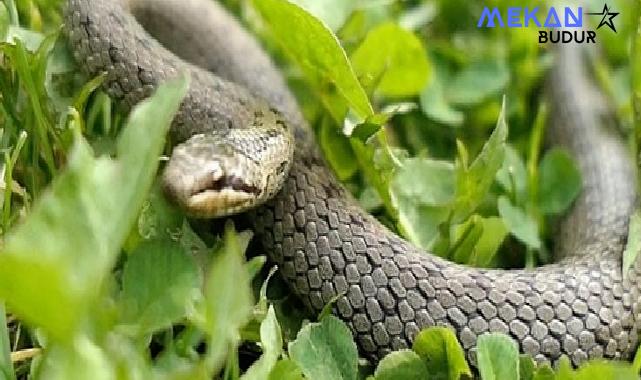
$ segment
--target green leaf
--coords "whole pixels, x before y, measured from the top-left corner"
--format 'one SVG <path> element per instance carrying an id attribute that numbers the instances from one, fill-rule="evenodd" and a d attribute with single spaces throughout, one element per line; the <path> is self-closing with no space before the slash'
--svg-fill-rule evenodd
<path id="1" fill-rule="evenodd" d="M 252 234 L 238 234 L 230 222 L 225 227 L 223 245 L 211 263 L 211 268 L 207 276 L 205 287 L 205 319 L 202 327 L 209 335 L 210 341 L 208 349 L 209 359 L 212 368 L 217 368 L 223 361 L 229 348 L 237 345 L 239 341 L 239 330 L 250 318 L 253 305 L 249 274 L 245 266 L 244 251 Z"/>
<path id="2" fill-rule="evenodd" d="M 536 370 L 536 365 L 531 356 L 527 355 L 519 355 L 519 380 L 533 380 Z"/>
<path id="3" fill-rule="evenodd" d="M 482 380 L 519 379 L 519 357 L 518 348 L 515 342 L 506 335 L 495 333 L 490 333 L 479 336 L 477 344 L 477 355 L 478 367 Z"/>
<path id="4" fill-rule="evenodd" d="M 337 0 L 292 0 L 292 2 L 302 7 L 317 18 L 321 20 L 334 32 L 338 30 L 345 22 L 355 7 L 355 3 L 351 1 Z"/>
<path id="5" fill-rule="evenodd" d="M 465 118 L 463 113 L 457 110 L 450 105 L 444 95 L 445 86 L 443 79 L 439 76 L 440 70 L 425 87 L 420 94 L 420 105 L 424 114 L 435 121 L 449 126 L 456 127 L 461 126 L 463 123 Z"/>
<path id="6" fill-rule="evenodd" d="M 296 5 L 285 0 L 254 0 L 253 4 L 270 28 L 276 39 L 319 89 L 329 85 L 334 86 L 360 118 L 365 119 L 373 114 L 373 110 L 365 92 L 361 86 L 348 59 L 337 38 L 326 25 L 303 9 Z"/>
<path id="7" fill-rule="evenodd" d="M 352 380 L 357 378 L 358 371 L 357 367 L 358 353 L 350 331 L 344 323 L 334 316 L 324 317 L 319 323 L 311 323 L 303 327 L 299 332 L 295 341 L 289 344 L 289 352 L 292 359 L 298 364 L 306 378 L 311 380 L 334 379 Z"/>
<path id="8" fill-rule="evenodd" d="M 537 369 L 534 375 L 534 376 L 533 380 L 562 380 L 557 378 L 554 372 L 550 367 L 550 366 L 546 364 L 547 365 L 539 366 Z"/>
<path id="9" fill-rule="evenodd" d="M 56 42 L 47 60 L 44 84 L 47 94 L 59 113 L 67 112 L 67 111 L 73 100 L 73 76 L 77 74 L 77 69 L 73 61 L 73 57 L 69 51 L 67 44 L 64 38 L 59 38 Z M 82 90 L 77 94 L 83 94 Z"/>
<path id="10" fill-rule="evenodd" d="M 622 273 L 624 278 L 627 278 L 628 272 L 629 270 L 635 262 L 641 249 L 641 225 L 641 210 L 636 209 L 630 219 L 629 224 L 629 231 L 627 236 L 633 238 L 628 238 L 625 249 L 623 253 L 623 258 Z"/>
<path id="11" fill-rule="evenodd" d="M 418 94 L 425 87 L 431 71 L 426 52 L 421 42 L 412 32 L 408 31 L 393 23 L 388 22 L 380 25 L 369 31 L 365 39 L 351 57 L 354 69 L 366 88 L 376 88 L 380 94 L 388 96 L 410 96 Z"/>
<path id="12" fill-rule="evenodd" d="M 558 361 L 555 366 L 556 372 L 556 378 L 561 380 L 565 379 L 570 380 L 574 380 L 575 374 L 571 363 L 569 359 L 566 355 L 562 355 Z"/>
<path id="13" fill-rule="evenodd" d="M 160 181 L 156 181 L 142 209 L 137 222 L 138 226 L 137 231 L 139 235 L 142 239 L 150 240 L 176 236 L 181 231 L 185 219 L 184 215 L 179 208 L 169 202 L 163 192 Z"/>
<path id="14" fill-rule="evenodd" d="M 246 266 L 248 274 L 249 279 L 252 280 L 259 274 L 267 260 L 266 256 L 255 256 L 247 260 Z M 262 294 L 261 297 L 262 299 Z"/>
<path id="15" fill-rule="evenodd" d="M 364 142 L 366 142 L 388 122 L 393 115 L 394 111 L 390 109 L 390 113 L 379 113 L 367 118 L 364 122 L 356 125 L 350 135 L 350 136 L 358 139 Z"/>
<path id="16" fill-rule="evenodd" d="M 465 220 L 470 215 L 471 215 L 486 195 L 490 188 L 493 182 L 497 172 L 503 166 L 508 129 L 506 119 L 506 101 L 504 97 L 502 106 L 495 129 L 488 140 L 484 145 L 481 151 L 468 169 L 463 161 L 460 158 L 457 162 L 456 175 L 456 200 L 454 222 Z"/>
<path id="17" fill-rule="evenodd" d="M 436 4 L 426 3 L 420 3 L 419 5 L 405 9 L 403 14 L 399 17 L 399 24 L 405 28 L 411 30 L 419 30 L 430 22 L 436 17 L 438 13 Z"/>
<path id="18" fill-rule="evenodd" d="M 498 208 L 499 214 L 503 219 L 503 221 L 513 236 L 514 236 L 529 247 L 535 249 L 540 249 L 541 243 L 537 224 L 533 217 L 525 213 L 525 211 L 513 205 L 504 195 L 498 198 Z"/>
<path id="19" fill-rule="evenodd" d="M 508 68 L 503 62 L 492 60 L 474 61 L 462 71 L 456 75 L 446 88 L 446 94 L 447 98 L 451 103 L 468 107 L 474 105 L 479 104 L 490 97 L 499 93 L 504 89 L 508 82 L 510 76 Z"/>
<path id="20" fill-rule="evenodd" d="M 454 167 L 451 163 L 447 162 L 420 158 L 411 158 L 404 161 L 403 164 L 395 174 L 392 180 L 391 187 L 392 196 L 398 198 L 402 197 L 409 199 L 418 204 L 430 206 L 447 206 L 453 201 L 455 188 Z"/>
<path id="21" fill-rule="evenodd" d="M 635 373 L 639 373 L 641 370 L 641 349 L 637 348 L 632 362 L 632 366 Z"/>
<path id="22" fill-rule="evenodd" d="M 454 333 L 451 329 L 444 327 L 431 327 L 420 332 L 415 339 L 413 346 L 413 350 L 421 357 L 424 362 L 431 379 L 453 380 L 457 380 L 464 375 L 471 377 L 472 375 L 469 367 L 466 362 L 464 353 Z"/>
<path id="23" fill-rule="evenodd" d="M 341 180 L 346 180 L 353 176 L 358 171 L 358 163 L 349 141 L 336 127 L 329 122 L 328 118 L 325 118 L 320 127 L 319 141 L 327 160 L 337 175 Z"/>
<path id="24" fill-rule="evenodd" d="M 284 359 L 278 361 L 272 370 L 269 376 L 269 380 L 303 380 L 304 378 L 300 368 L 298 366 L 293 360 L 289 359 Z"/>
<path id="25" fill-rule="evenodd" d="M 115 360 L 111 360 L 107 352 L 84 336 L 76 338 L 70 345 L 56 345 L 48 348 L 47 353 L 40 364 L 38 370 L 39 376 L 49 379 L 58 380 L 77 380 L 89 378 L 99 380 L 109 380 L 117 378 L 115 364 Z"/>
<path id="26" fill-rule="evenodd" d="M 7 316 L 6 309 L 3 302 L 0 302 L 0 372 L 4 380 L 15 380 L 16 378 L 13 363 L 11 359 L 12 345 L 9 333 L 9 326 L 7 323 Z"/>
<path id="27" fill-rule="evenodd" d="M 6 2 L 4 2 L 0 4 L 0 41 L 6 42 L 6 39 L 8 31 L 10 24 L 10 17 Z"/>
<path id="28" fill-rule="evenodd" d="M 398 379 L 417 380 L 421 380 L 431 378 L 425 365 L 419 356 L 412 350 L 405 349 L 393 352 L 384 357 L 379 363 L 376 369 L 374 376 L 376 380 L 394 380 Z"/>
<path id="29" fill-rule="evenodd" d="M 7 32 L 6 41 L 11 44 L 16 44 L 16 40 L 19 40 L 23 42 L 26 49 L 31 52 L 36 52 L 40 46 L 45 37 L 43 34 L 35 31 L 18 26 L 10 25 Z"/>
<path id="30" fill-rule="evenodd" d="M 635 146 L 636 151 L 632 153 L 638 158 L 641 151 L 641 31 L 637 28 L 636 33 L 633 33 L 631 46 L 629 56 L 631 79 L 625 87 L 627 89 L 632 89 L 632 98 L 634 126 Z M 631 96 L 625 96 L 629 99 Z"/>
<path id="31" fill-rule="evenodd" d="M 497 217 L 484 218 L 475 214 L 470 217 L 466 222 L 455 227 L 453 233 L 453 243 L 450 249 L 449 257 L 454 261 L 458 263 L 470 265 L 476 267 L 487 267 L 491 264 L 498 249 L 502 243 L 508 231 L 502 219 Z"/>
<path id="32" fill-rule="evenodd" d="M 570 155 L 565 151 L 558 148 L 554 148 L 546 153 L 540 164 L 539 171 L 539 207 L 542 212 L 549 214 L 560 214 L 567 210 L 576 197 L 579 195 L 582 185 L 580 172 Z"/>
<path id="33" fill-rule="evenodd" d="M 371 212 L 381 207 L 382 207 L 382 202 L 381 198 L 374 187 L 370 186 L 366 186 L 362 191 L 358 198 L 358 202 L 366 211 Z"/>
<path id="34" fill-rule="evenodd" d="M 167 237 L 174 239 L 179 235 L 179 242 L 184 248 L 195 260 L 201 276 L 204 277 L 205 269 L 208 268 L 212 260 L 211 254 L 211 250 L 201 238 L 191 228 L 188 222 L 185 219 L 183 214 L 183 223 L 180 229 L 176 230 L 168 230 L 164 231 Z"/>
<path id="35" fill-rule="evenodd" d="M 263 353 L 261 357 L 253 364 L 240 379 L 249 380 L 268 379 L 278 359 L 282 352 L 282 346 L 283 344 L 280 327 L 276 318 L 273 306 L 270 306 L 266 316 L 262 322 L 260 327 L 261 345 Z"/>
<path id="36" fill-rule="evenodd" d="M 135 220 L 153 180 L 158 164 L 158 157 L 163 147 L 166 132 L 187 88 L 187 80 L 181 79 L 160 87 L 155 95 L 135 109 L 118 142 L 117 161 L 104 157 L 95 160 L 88 145 L 81 137 L 77 137 L 66 171 L 56 178 L 48 191 L 42 196 L 25 222 L 7 238 L 0 260 L 0 298 L 5 299 L 14 312 L 32 324 L 40 327 L 53 338 L 63 341 L 71 339 L 73 332 L 85 325 L 80 321 L 92 314 L 88 311 L 104 289 L 106 279 L 123 243 Z"/>
<path id="37" fill-rule="evenodd" d="M 387 146 L 376 148 L 371 144 L 368 145 L 357 139 L 350 139 L 350 143 L 355 153 L 356 158 L 363 175 L 375 190 L 383 205 L 390 215 L 396 215 L 396 210 L 392 203 L 390 192 L 390 182 L 394 172 L 398 165 L 399 160 L 403 158 L 405 152 L 401 150 L 395 150 Z"/>
<path id="38" fill-rule="evenodd" d="M 639 376 L 633 369 L 629 363 L 600 360 L 594 360 L 580 367 L 576 372 L 575 380 L 613 379 L 620 380 L 634 380 L 639 378 Z"/>
<path id="39" fill-rule="evenodd" d="M 190 305 L 194 300 L 194 295 L 198 294 L 200 281 L 195 263 L 181 245 L 173 240 L 163 239 L 141 243 L 131 255 L 124 266 L 122 292 L 120 303 L 122 313 L 121 322 L 134 330 L 136 334 L 145 335 L 167 327 L 185 316 Z"/>
<path id="40" fill-rule="evenodd" d="M 525 165 L 518 152 L 510 144 L 506 144 L 505 159 L 502 167 L 497 173 L 496 180 L 508 194 L 513 194 L 518 205 L 526 199 L 527 183 L 527 173 Z"/>
<path id="41" fill-rule="evenodd" d="M 448 221 L 451 212 L 449 207 L 417 205 L 414 200 L 408 198 L 400 197 L 394 201 L 398 210 L 398 227 L 402 235 L 414 244 L 427 250 L 431 250 L 437 242 L 439 237 L 440 232 L 439 227 L 444 223 Z"/>
<path id="42" fill-rule="evenodd" d="M 479 215 L 472 215 L 467 222 L 455 228 L 454 237 L 454 244 L 449 255 L 455 263 L 469 264 L 473 259 L 474 248 L 478 242 L 484 231 L 482 219 Z"/>
<path id="43" fill-rule="evenodd" d="M 488 218 L 481 218 L 481 222 L 483 227 L 483 232 L 473 249 L 471 259 L 468 264 L 475 267 L 489 267 L 493 260 L 499 248 L 503 242 L 508 232 L 508 231 L 502 219 L 498 217 L 490 217 Z"/>

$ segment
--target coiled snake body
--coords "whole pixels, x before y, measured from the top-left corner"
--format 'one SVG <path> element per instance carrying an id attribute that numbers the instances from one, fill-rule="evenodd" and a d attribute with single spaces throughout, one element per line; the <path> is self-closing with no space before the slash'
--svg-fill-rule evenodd
<path id="1" fill-rule="evenodd" d="M 478 335 L 494 331 L 510 334 L 519 344 L 522 351 L 541 361 L 554 361 L 566 354 L 576 365 L 590 357 L 629 359 L 636 348 L 641 325 L 639 297 L 640 260 L 635 263 L 623 280 L 620 258 L 627 238 L 628 221 L 636 199 L 634 169 L 620 140 L 603 128 L 608 119 L 603 100 L 586 78 L 587 73 L 578 48 L 562 48 L 550 77 L 551 117 L 549 132 L 555 144 L 564 145 L 579 162 L 583 180 L 583 192 L 561 224 L 557 245 L 560 262 L 530 270 L 487 270 L 456 265 L 422 251 L 395 235 L 362 210 L 327 168 L 317 149 L 294 100 L 275 66 L 248 33 L 218 5 L 206 0 L 133 0 L 126 3 L 107 0 L 69 0 L 65 14 L 67 36 L 78 63 L 91 75 L 107 72 L 105 89 L 112 98 L 129 107 L 149 95 L 160 82 L 188 70 L 192 77 L 190 90 L 172 126 L 171 138 L 179 143 L 164 174 L 169 193 L 191 213 L 200 216 L 216 214 L 221 206 L 233 211 L 247 206 L 246 197 L 257 203 L 272 198 L 251 212 L 256 234 L 290 286 L 312 310 L 319 311 L 336 296 L 335 313 L 349 325 L 363 354 L 378 360 L 391 351 L 409 346 L 420 329 L 435 325 L 452 326 L 472 362 Z M 225 160 L 227 154 L 243 157 L 254 166 L 253 175 L 270 178 L 261 183 L 243 178 L 244 173 Z M 211 153 L 215 145 L 224 153 Z"/>

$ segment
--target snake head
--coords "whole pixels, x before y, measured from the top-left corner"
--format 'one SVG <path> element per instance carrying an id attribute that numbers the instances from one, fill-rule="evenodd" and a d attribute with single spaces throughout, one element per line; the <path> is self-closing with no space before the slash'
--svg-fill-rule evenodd
<path id="1" fill-rule="evenodd" d="M 190 216 L 200 218 L 210 218 L 226 216 L 242 212 L 256 205 L 262 192 L 260 183 L 259 170 L 253 162 L 230 144 L 225 142 L 221 136 L 196 135 L 185 142 L 175 147 L 164 172 L 162 181 L 164 190 L 168 197 L 176 203 Z"/>

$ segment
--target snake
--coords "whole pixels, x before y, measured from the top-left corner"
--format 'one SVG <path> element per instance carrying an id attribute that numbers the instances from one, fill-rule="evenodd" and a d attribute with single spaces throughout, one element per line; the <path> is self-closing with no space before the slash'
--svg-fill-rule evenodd
<path id="1" fill-rule="evenodd" d="M 640 295 L 641 261 L 636 259 L 623 276 L 622 257 L 628 238 L 629 221 L 636 205 L 636 171 L 604 96 L 590 78 L 585 50 L 570 43 L 554 51 L 555 59 L 544 86 L 550 107 L 546 139 L 570 152 L 582 174 L 582 191 L 556 228 L 555 262 L 531 269 L 484 269 L 455 264 L 423 250 L 400 237 L 365 211 L 334 175 L 315 142 L 315 138 L 277 66 L 249 31 L 224 6 L 208 0 L 68 0 L 64 12 L 64 32 L 77 64 L 90 76 L 105 75 L 103 89 L 126 111 L 150 96 L 161 83 L 187 73 L 191 79 L 186 97 L 172 123 L 168 137 L 174 149 L 161 177 L 167 195 L 193 217 L 202 218 L 242 213 L 250 217 L 255 238 L 290 287 L 310 310 L 318 313 L 331 301 L 333 313 L 348 325 L 362 356 L 377 361 L 393 351 L 410 347 L 421 330 L 433 326 L 451 327 L 471 364 L 477 363 L 477 341 L 484 333 L 497 332 L 509 335 L 518 345 L 520 351 L 543 363 L 556 363 L 565 355 L 576 366 L 591 358 L 630 359 L 637 347 L 641 324 Z"/>

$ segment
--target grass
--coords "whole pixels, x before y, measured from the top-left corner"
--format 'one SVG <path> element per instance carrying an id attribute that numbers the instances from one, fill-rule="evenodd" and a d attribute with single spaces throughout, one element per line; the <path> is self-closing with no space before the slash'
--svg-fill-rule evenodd
<path id="1" fill-rule="evenodd" d="M 128 119 L 98 88 L 103 78 L 87 78 L 78 73 L 60 33 L 60 0 L 6 0 L 0 7 L 0 149 L 3 158 L 2 251 L 0 258 L 0 297 L 7 302 L 8 317 L 0 323 L 0 371 L 5 378 L 223 378 L 227 379 L 334 378 L 423 378 L 429 375 L 452 379 L 472 373 L 451 330 L 435 328 L 422 331 L 411 350 L 395 352 L 375 367 L 360 362 L 355 344 L 346 326 L 334 317 L 309 315 L 261 256 L 245 253 L 251 235 L 225 223 L 219 235 L 197 234 L 181 213 L 165 201 L 154 180 L 166 128 L 183 93 L 185 81 L 167 85 Z M 580 174 L 566 152 L 542 150 L 547 110 L 541 89 L 550 56 L 531 29 L 476 29 L 479 6 L 463 0 L 361 2 L 356 0 L 295 1 L 311 10 L 313 14 L 282 0 L 227 1 L 281 63 L 331 166 L 369 212 L 416 244 L 454 261 L 485 267 L 534 266 L 548 262 L 551 236 L 546 221 L 566 210 L 580 189 Z M 611 6 L 621 13 L 617 21 L 618 33 L 599 32 L 603 50 L 595 64 L 605 92 L 611 97 L 623 130 L 633 141 L 638 91 L 638 66 L 629 60 L 637 54 L 637 8 L 620 0 Z M 564 360 L 553 370 L 519 355 L 513 340 L 496 333 L 479 340 L 479 372 L 485 378 L 637 378 L 639 354 L 632 364 L 594 361 L 574 372 Z"/>

